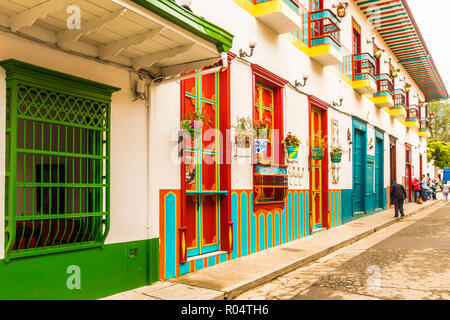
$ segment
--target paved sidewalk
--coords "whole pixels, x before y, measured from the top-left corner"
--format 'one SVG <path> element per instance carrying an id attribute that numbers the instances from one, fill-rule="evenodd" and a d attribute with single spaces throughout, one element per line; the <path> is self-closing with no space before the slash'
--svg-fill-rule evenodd
<path id="1" fill-rule="evenodd" d="M 394 208 L 385 211 L 361 218 L 341 226 L 247 256 L 229 261 L 164 281 L 160 281 L 153 284 L 104 298 L 106 300 L 216 300 L 231 299 L 248 290 L 256 287 L 329 254 L 330 253 L 368 236 L 375 232 L 399 221 L 394 218 Z M 428 201 L 421 205 L 410 203 L 405 205 L 405 218 L 432 206 L 438 208 L 443 203 L 439 201 Z"/>

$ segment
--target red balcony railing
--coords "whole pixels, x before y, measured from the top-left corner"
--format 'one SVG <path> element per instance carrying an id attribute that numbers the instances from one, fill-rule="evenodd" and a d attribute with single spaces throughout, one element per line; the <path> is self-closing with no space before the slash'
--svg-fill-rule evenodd
<path id="1" fill-rule="evenodd" d="M 393 80 L 393 79 L 391 75 L 387 74 L 381 74 L 376 76 L 377 80 L 377 93 L 389 92 L 391 95 L 394 89 Z"/>
<path id="2" fill-rule="evenodd" d="M 353 71 L 353 81 L 362 80 L 372 78 L 374 81 L 376 78 L 375 74 L 376 74 L 375 60 L 370 54 L 366 53 L 360 54 L 354 54 L 353 57 L 352 67 Z"/>
<path id="3" fill-rule="evenodd" d="M 326 44 L 330 44 L 340 50 L 341 46 L 340 41 L 340 21 L 331 10 L 325 9 L 326 10 L 315 11 L 309 13 L 310 21 L 310 28 L 309 46 L 311 47 Z"/>
<path id="4" fill-rule="evenodd" d="M 407 109 L 406 106 L 406 94 L 404 90 L 402 89 L 397 89 L 393 91 L 394 103 L 395 107 L 397 108 L 402 106 L 405 110 Z"/>

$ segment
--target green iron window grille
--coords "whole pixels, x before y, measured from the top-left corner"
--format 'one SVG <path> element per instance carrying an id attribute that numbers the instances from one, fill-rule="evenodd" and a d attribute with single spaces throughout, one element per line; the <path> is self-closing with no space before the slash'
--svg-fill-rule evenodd
<path id="1" fill-rule="evenodd" d="M 101 246 L 104 242 L 109 230 L 110 164 L 110 101 L 112 92 L 118 89 L 26 64 L 13 60 L 9 60 L 0 64 L 7 70 L 7 77 L 5 191 L 5 250 L 7 258 L 19 257 Z"/>

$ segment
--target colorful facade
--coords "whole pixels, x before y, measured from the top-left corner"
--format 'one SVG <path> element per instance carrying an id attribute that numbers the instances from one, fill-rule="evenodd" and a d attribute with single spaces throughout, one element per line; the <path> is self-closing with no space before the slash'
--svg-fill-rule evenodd
<path id="1" fill-rule="evenodd" d="M 425 102 L 449 97 L 406 1 L 350 1 L 348 8 L 333 8 L 334 0 L 228 0 L 213 4 L 207 0 L 195 0 L 190 11 L 169 0 L 87 1 L 69 8 L 59 1 L 44 1 L 35 5 L 1 0 L 0 5 L 0 42 L 6 44 L 0 51 L 0 108 L 6 111 L 0 119 L 3 156 L 0 165 L 4 169 L 0 183 L 0 229 L 0 298 L 98 298 L 177 276 L 303 238 L 386 209 L 390 205 L 389 186 L 393 180 L 404 184 L 412 201 L 411 177 L 419 177 L 426 166 L 426 145 L 430 121 Z M 288 149 L 282 142 L 290 132 L 302 142 L 297 148 Z M 249 118 L 250 128 L 239 132 L 238 123 Z M 256 47 L 248 48 L 248 42 L 256 37 Z M 265 128 L 260 131 L 251 130 L 254 124 Z"/>

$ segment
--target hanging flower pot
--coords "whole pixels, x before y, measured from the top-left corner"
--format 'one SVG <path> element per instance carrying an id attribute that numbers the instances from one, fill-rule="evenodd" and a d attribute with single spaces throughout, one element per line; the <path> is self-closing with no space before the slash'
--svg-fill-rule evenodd
<path id="1" fill-rule="evenodd" d="M 181 122 L 181 126 L 186 135 L 192 139 L 196 139 L 202 135 L 202 130 L 203 126 L 202 121 L 198 120 L 184 120 L 182 121 Z"/>
<path id="2" fill-rule="evenodd" d="M 255 139 L 255 153 L 258 154 L 263 154 L 263 155 L 267 154 L 267 151 L 268 139 Z"/>
<path id="3" fill-rule="evenodd" d="M 393 70 L 391 73 L 391 75 L 394 79 L 395 78 L 399 76 L 400 69 L 395 69 L 397 70 Z"/>
<path id="4" fill-rule="evenodd" d="M 341 161 L 342 156 L 342 152 L 334 152 L 336 153 L 330 152 L 331 161 L 334 163 L 340 163 Z"/>
<path id="5" fill-rule="evenodd" d="M 312 154 L 312 158 L 315 160 L 322 160 L 324 155 L 324 149 L 320 148 L 312 148 L 311 152 Z"/>
<path id="6" fill-rule="evenodd" d="M 238 148 L 242 148 L 247 149 L 250 147 L 250 139 L 251 141 L 250 135 L 244 134 L 237 134 L 235 137 L 235 142 Z"/>
<path id="7" fill-rule="evenodd" d="M 337 9 L 337 13 L 338 17 L 343 18 L 345 17 L 347 13 L 348 3 L 346 2 L 340 2 L 336 5 L 333 5 L 332 7 Z"/>
<path id="8" fill-rule="evenodd" d="M 384 51 L 385 50 L 379 49 L 375 51 L 374 56 L 376 59 L 382 58 L 381 57 L 382 55 Z"/>
<path id="9" fill-rule="evenodd" d="M 282 144 L 286 146 L 287 151 L 289 160 L 290 159 L 297 159 L 299 146 L 301 143 L 299 139 L 294 135 L 293 135 L 290 131 L 282 142 Z"/>
<path id="10" fill-rule="evenodd" d="M 299 147 L 297 146 L 287 146 L 287 151 L 289 160 L 290 159 L 297 159 L 298 155 L 298 151 Z"/>

